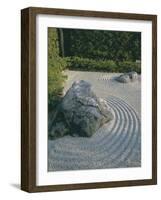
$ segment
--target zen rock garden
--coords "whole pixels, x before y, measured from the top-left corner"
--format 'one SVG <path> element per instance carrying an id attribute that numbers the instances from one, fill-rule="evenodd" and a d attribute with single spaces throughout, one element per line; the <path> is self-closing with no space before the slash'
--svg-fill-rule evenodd
<path id="1" fill-rule="evenodd" d="M 141 167 L 141 86 L 142 77 L 141 72 L 141 32 L 105 30 L 96 30 L 61 28 L 49 27 L 48 30 L 48 143 L 47 147 L 48 161 L 47 165 L 48 171 L 56 171 L 98 169 L 105 169 L 135 167 Z"/>
<path id="2" fill-rule="evenodd" d="M 55 108 L 49 117 L 48 123 L 50 123 L 49 129 L 48 148 L 48 170 L 51 171 L 77 170 L 94 169 L 122 168 L 133 167 L 141 167 L 141 128 L 140 119 L 141 115 L 140 110 L 140 100 L 137 99 L 141 97 L 141 81 L 139 73 L 138 76 L 138 80 L 128 74 L 130 81 L 124 84 L 117 81 L 116 77 L 120 77 L 120 73 L 116 73 L 88 72 L 68 71 L 65 73 L 69 76 L 64 89 L 64 95 Z"/>
<path id="3" fill-rule="evenodd" d="M 61 101 L 57 107 L 50 127 L 49 134 L 50 139 L 54 139 L 62 137 L 66 135 L 85 137 L 91 137 L 99 128 L 113 119 L 113 115 L 108 104 L 104 99 L 97 97 L 95 93 L 93 92 L 91 84 L 86 81 L 83 80 L 79 81 L 75 81 L 66 93 L 66 94 Z M 116 76 L 116 81 L 123 83 L 135 82 L 138 78 L 138 74 L 135 72 L 128 72 L 130 73 L 125 73 L 117 77 Z"/>
<path id="4" fill-rule="evenodd" d="M 102 126 L 113 119 L 113 115 L 106 101 L 96 96 L 96 94 L 92 91 L 91 84 L 83 80 L 79 81 L 75 81 L 72 85 L 70 89 L 69 89 L 59 105 L 57 106 L 54 118 L 52 122 L 51 131 L 50 129 L 49 136 L 52 140 L 53 139 L 61 137 L 65 135 L 79 136 L 84 137 L 90 137 Z"/>

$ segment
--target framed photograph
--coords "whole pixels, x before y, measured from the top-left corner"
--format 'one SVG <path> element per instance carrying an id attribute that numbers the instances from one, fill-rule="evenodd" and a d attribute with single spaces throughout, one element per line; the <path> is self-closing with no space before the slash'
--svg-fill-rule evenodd
<path id="1" fill-rule="evenodd" d="M 21 80 L 21 108 L 22 112 L 21 123 L 21 189 L 28 192 L 38 192 L 67 190 L 101 188 L 157 184 L 157 16 L 144 14 L 120 13 L 42 8 L 31 7 L 21 10 L 21 69 L 22 73 Z"/>

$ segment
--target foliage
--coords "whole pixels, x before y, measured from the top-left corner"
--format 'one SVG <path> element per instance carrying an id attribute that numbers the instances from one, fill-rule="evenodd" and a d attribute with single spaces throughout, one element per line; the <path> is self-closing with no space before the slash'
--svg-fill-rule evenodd
<path id="1" fill-rule="evenodd" d="M 64 44 L 65 56 L 74 56 L 87 58 L 99 60 L 101 59 L 104 60 L 125 61 L 133 61 L 140 60 L 141 58 L 141 34 L 140 32 L 114 31 L 94 30 L 90 30 L 70 29 L 63 29 L 64 40 Z"/>
<path id="2" fill-rule="evenodd" d="M 48 28 L 48 103 L 49 107 L 51 107 L 55 105 L 60 98 L 62 93 L 63 88 L 63 84 L 65 80 L 66 77 L 64 76 L 62 71 L 65 69 L 67 63 L 66 63 L 65 59 L 62 58 L 58 55 L 60 54 L 59 49 L 59 43 L 57 29 L 53 28 Z"/>
<path id="3" fill-rule="evenodd" d="M 70 57 L 66 58 L 67 65 L 69 69 L 76 70 L 93 71 L 97 71 L 114 72 L 126 72 L 135 71 L 139 73 L 141 73 L 141 64 L 136 62 L 128 61 L 117 62 L 110 60 L 95 60 L 87 58 L 77 57 Z"/>

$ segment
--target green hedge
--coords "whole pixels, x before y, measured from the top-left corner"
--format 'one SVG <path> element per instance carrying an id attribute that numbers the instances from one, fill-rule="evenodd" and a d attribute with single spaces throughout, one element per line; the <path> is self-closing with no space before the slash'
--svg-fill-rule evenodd
<path id="1" fill-rule="evenodd" d="M 60 57 L 60 51 L 58 35 L 58 30 L 55 28 L 48 28 L 48 103 L 49 109 L 57 104 L 57 103 L 61 97 L 61 93 L 62 95 L 64 81 L 66 80 L 66 76 L 64 76 L 62 71 L 66 68 L 67 64 L 66 60 L 65 59 Z"/>
<path id="2" fill-rule="evenodd" d="M 121 72 L 121 73 L 125 72 L 136 71 L 137 73 L 141 73 L 141 64 L 136 62 L 128 61 L 117 62 L 110 60 L 96 60 L 87 58 L 75 57 L 70 57 L 66 58 L 67 65 L 69 69 L 74 70 L 91 71 L 97 71 L 114 72 Z"/>
<path id="3" fill-rule="evenodd" d="M 87 58 L 92 59 L 97 59 L 121 61 L 129 60 L 133 61 L 142 59 L 141 58 L 141 33 L 139 32 L 118 31 L 100 30 L 75 29 L 74 29 L 61 29 L 63 33 L 64 43 L 64 50 L 65 56 L 69 56 L 70 57 L 75 56 Z"/>

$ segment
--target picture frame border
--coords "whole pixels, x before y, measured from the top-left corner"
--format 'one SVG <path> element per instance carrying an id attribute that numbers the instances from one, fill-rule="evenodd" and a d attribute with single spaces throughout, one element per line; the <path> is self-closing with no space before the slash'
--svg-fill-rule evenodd
<path id="1" fill-rule="evenodd" d="M 142 14 L 128 13 L 93 11 L 81 10 L 59 9 L 51 8 L 30 7 L 21 10 L 21 189 L 28 192 L 35 192 L 58 191 L 67 190 L 90 189 L 102 188 L 119 187 L 129 186 L 148 185 L 153 185 L 157 184 L 157 15 Z M 119 19 L 138 20 L 144 20 L 152 22 L 152 179 L 134 180 L 115 181 L 107 182 L 80 183 L 74 184 L 55 185 L 51 185 L 37 186 L 36 183 L 36 16 L 40 14 L 69 16 L 90 17 Z"/>

